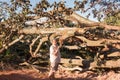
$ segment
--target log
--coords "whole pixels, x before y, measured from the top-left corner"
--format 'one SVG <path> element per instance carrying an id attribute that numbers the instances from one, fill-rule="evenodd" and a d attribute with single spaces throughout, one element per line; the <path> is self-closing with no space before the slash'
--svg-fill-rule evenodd
<path id="1" fill-rule="evenodd" d="M 19 31 L 19 33 L 23 34 L 21 33 L 28 34 L 52 34 L 50 33 L 63 34 L 65 32 L 66 33 L 67 31 L 68 34 L 72 34 L 76 32 L 77 31 L 82 34 L 83 32 L 84 34 L 85 30 L 81 28 L 67 28 L 69 27 L 63 28 L 41 28 L 43 29 L 39 28 L 33 27 L 31 28 L 24 28 Z"/>
<path id="2" fill-rule="evenodd" d="M 43 42 L 47 41 L 48 39 L 48 37 L 43 37 L 40 41 L 34 53 L 32 54 L 37 57 L 37 53 L 39 50 Z"/>
<path id="3" fill-rule="evenodd" d="M 91 21 L 86 18 L 85 18 L 74 12 L 67 18 L 71 17 L 70 18 L 72 17 L 77 20 L 79 20 L 77 21 L 81 24 L 79 25 L 83 25 L 85 27 L 91 27 L 98 26 L 106 28 L 104 29 L 108 29 L 112 30 L 110 29 L 115 30 L 120 30 L 120 26 L 113 26 L 102 23 L 98 22 Z"/>
<path id="4" fill-rule="evenodd" d="M 99 26 L 102 26 L 106 28 L 107 29 L 112 30 L 110 29 L 115 30 L 120 30 L 120 26 L 113 26 L 102 23 L 100 23 Z"/>
<path id="5" fill-rule="evenodd" d="M 105 40 L 102 39 L 102 40 L 95 41 L 89 40 L 82 36 L 75 36 L 80 39 L 86 43 L 86 46 L 104 46 L 104 44 L 102 44 Z"/>
<path id="6" fill-rule="evenodd" d="M 33 39 L 31 44 L 29 46 L 30 50 L 29 51 L 32 57 L 34 57 L 33 53 L 32 48 L 35 43 L 41 36 L 40 35 L 38 36 L 34 39 Z"/>
<path id="7" fill-rule="evenodd" d="M 71 19 L 71 17 L 77 20 L 79 20 L 77 21 L 81 24 L 79 25 L 82 25 L 85 27 L 89 27 L 96 26 L 100 23 L 92 21 L 91 21 L 86 18 L 85 18 L 74 12 L 67 18 L 69 19 L 70 16 Z"/>
<path id="8" fill-rule="evenodd" d="M 43 37 L 40 39 L 38 39 L 42 36 L 40 35 L 38 36 L 36 37 L 38 38 L 33 39 L 33 40 L 29 47 L 30 47 L 30 51 L 29 51 L 32 57 L 40 57 L 42 55 L 37 54 L 40 48 L 43 43 L 44 42 L 48 40 L 48 37 Z M 37 47 L 33 53 L 32 48 L 33 46 L 37 40 L 39 40 L 39 42 L 37 46 Z"/>
<path id="9" fill-rule="evenodd" d="M 82 71 L 83 69 L 81 67 L 77 66 L 72 68 L 64 67 L 61 65 L 58 66 L 63 70 L 73 71 L 77 70 L 78 71 Z"/>
<path id="10" fill-rule="evenodd" d="M 24 62 L 19 64 L 21 66 L 27 66 L 31 68 L 37 72 L 39 72 L 39 70 L 33 65 L 27 62 Z"/>
<path id="11" fill-rule="evenodd" d="M 61 58 L 61 62 L 60 63 L 68 64 L 77 65 L 83 66 L 82 61 L 83 60 L 77 59 L 69 59 Z"/>
<path id="12" fill-rule="evenodd" d="M 97 63 L 98 62 L 93 62 L 90 64 L 90 68 L 116 68 L 120 67 L 120 59 L 116 60 L 108 60 L 106 61 L 102 64 L 98 66 Z"/>
<path id="13" fill-rule="evenodd" d="M 63 46 L 63 47 L 68 49 L 71 50 L 77 50 L 81 48 L 75 45 L 72 46 Z"/>
<path id="14" fill-rule="evenodd" d="M 0 49 L 0 53 L 1 53 L 5 50 L 9 48 L 7 47 L 9 47 L 21 40 L 24 36 L 25 35 L 20 35 L 19 38 L 18 38 L 14 40 L 8 44 L 4 44 L 2 48 Z"/>
<path id="15" fill-rule="evenodd" d="M 109 44 L 120 43 L 120 40 L 115 40 L 103 39 L 96 41 L 89 40 L 82 36 L 74 36 L 80 39 L 84 42 L 85 42 L 85 45 L 88 46 L 103 46 L 107 44 Z"/>
<path id="16" fill-rule="evenodd" d="M 108 53 L 110 54 L 107 53 L 107 57 L 120 57 L 120 51 L 115 51 L 117 52 Z M 104 57 L 104 53 L 103 55 L 100 55 L 100 58 L 103 58 Z"/>
<path id="17" fill-rule="evenodd" d="M 120 59 L 114 60 L 108 60 L 103 63 L 99 65 L 98 66 L 98 62 L 97 61 L 93 61 L 93 62 L 88 60 L 82 59 L 84 60 L 76 59 L 68 59 L 62 58 L 61 61 L 62 64 L 69 64 L 81 66 L 85 66 L 90 69 L 95 68 L 115 68 L 120 67 Z M 111 66 L 111 64 L 112 64 L 112 65 Z"/>

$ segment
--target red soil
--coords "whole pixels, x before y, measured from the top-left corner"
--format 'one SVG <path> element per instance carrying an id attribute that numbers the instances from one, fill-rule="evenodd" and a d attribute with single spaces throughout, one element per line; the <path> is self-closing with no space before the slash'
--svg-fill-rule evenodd
<path id="1" fill-rule="evenodd" d="M 114 73 L 116 72 L 111 71 L 107 73 L 102 75 L 98 75 L 95 73 L 90 71 L 82 72 L 83 73 L 79 72 L 76 72 L 72 73 L 68 71 L 61 71 L 56 72 L 56 80 L 120 80 L 120 74 L 118 73 Z M 33 70 L 27 69 L 23 69 L 25 70 L 18 70 L 8 71 L 4 71 L 0 72 L 0 80 L 50 80 L 47 78 L 48 72 L 49 71 L 45 71 L 37 72 Z"/>

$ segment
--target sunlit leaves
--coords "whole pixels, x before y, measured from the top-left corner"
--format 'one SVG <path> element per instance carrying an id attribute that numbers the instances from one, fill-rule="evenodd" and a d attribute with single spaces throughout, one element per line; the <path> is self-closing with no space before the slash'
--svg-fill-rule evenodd
<path id="1" fill-rule="evenodd" d="M 60 2 L 55 1 L 51 3 L 47 0 L 40 0 L 40 2 L 36 4 L 37 5 L 33 8 L 35 9 L 31 9 L 29 8 L 33 5 L 30 4 L 30 0 L 11 0 L 11 5 L 7 4 L 9 7 L 10 8 L 6 7 L 8 8 L 8 12 L 10 15 L 11 21 L 12 19 L 14 23 L 15 22 L 17 22 L 13 20 L 15 20 L 20 21 L 19 24 L 20 22 L 23 23 L 26 19 L 27 21 L 26 15 L 32 15 L 32 14 L 42 17 L 48 17 L 52 20 L 54 19 L 56 21 L 58 20 L 59 21 L 64 18 L 65 15 L 69 15 L 73 13 L 71 12 L 78 11 L 84 13 L 82 14 L 87 13 L 86 17 L 89 18 L 89 16 L 93 15 L 93 17 L 98 19 L 100 21 L 105 17 L 109 16 L 113 16 L 114 15 L 119 11 L 120 5 L 118 2 L 120 2 L 120 0 L 74 0 L 73 6 L 71 7 L 66 6 L 66 3 L 68 3 L 68 1 L 58 1 Z M 18 18 L 17 15 L 19 15 L 22 14 L 22 16 L 18 16 Z M 11 17 L 15 15 L 16 17 Z"/>
<path id="2" fill-rule="evenodd" d="M 75 4 L 74 8 L 75 10 L 79 10 L 85 8 L 85 4 L 87 3 L 87 0 L 83 0 L 83 2 L 75 0 L 74 3 Z"/>
<path id="3" fill-rule="evenodd" d="M 120 1 L 118 0 L 90 0 L 90 2 L 88 4 L 90 3 L 90 6 L 86 6 L 88 7 L 88 10 L 85 11 L 92 10 L 92 13 L 94 18 L 98 18 L 98 21 L 100 21 L 105 17 L 109 16 L 113 16 L 114 14 L 120 10 L 119 7 L 120 9 Z M 88 13 L 87 18 L 89 15 Z"/>
<path id="4" fill-rule="evenodd" d="M 120 13 L 118 13 L 113 16 L 106 17 L 104 20 L 105 23 L 112 25 L 120 26 Z"/>

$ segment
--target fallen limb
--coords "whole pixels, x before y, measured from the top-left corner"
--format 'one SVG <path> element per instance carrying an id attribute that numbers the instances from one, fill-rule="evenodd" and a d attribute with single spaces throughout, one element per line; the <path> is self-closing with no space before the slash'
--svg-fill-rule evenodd
<path id="1" fill-rule="evenodd" d="M 30 51 L 29 51 L 32 57 L 33 57 L 33 53 L 32 48 L 35 43 L 40 37 L 40 36 L 40 35 L 36 37 L 38 38 L 33 39 L 31 44 L 29 45 Z"/>
<path id="2" fill-rule="evenodd" d="M 108 53 L 104 53 L 108 56 L 106 57 L 120 57 L 120 51 L 115 51 L 117 52 L 113 52 L 106 54 Z M 104 54 L 103 54 L 99 56 L 101 57 L 99 58 L 104 58 Z"/>
<path id="3" fill-rule="evenodd" d="M 16 39 L 8 44 L 4 44 L 2 48 L 1 47 L 0 52 L 1 54 L 4 50 L 8 49 L 8 47 L 12 46 L 12 45 L 21 40 L 24 36 L 25 35 L 20 35 L 19 38 Z"/>
<path id="4" fill-rule="evenodd" d="M 37 72 L 39 72 L 39 70 L 33 65 L 28 63 L 28 62 L 24 62 L 19 64 L 21 66 L 26 66 L 30 67 Z"/>
<path id="5" fill-rule="evenodd" d="M 77 66 L 72 68 L 64 67 L 61 65 L 59 65 L 62 70 L 75 71 L 75 70 L 82 71 L 83 69 L 81 67 Z"/>
<path id="6" fill-rule="evenodd" d="M 48 37 L 42 37 L 44 38 L 40 39 L 40 41 L 34 53 L 33 54 L 35 57 L 38 56 L 36 55 L 40 48 L 43 43 L 44 42 L 48 40 Z"/>
<path id="7" fill-rule="evenodd" d="M 120 59 L 116 59 L 118 60 L 109 60 L 97 62 L 95 60 L 94 62 L 90 63 L 90 69 L 95 68 L 116 68 L 120 67 Z M 112 64 L 112 65 L 111 66 L 111 64 Z"/>
<path id="8" fill-rule="evenodd" d="M 74 12 L 68 17 L 69 20 L 69 17 L 72 17 L 77 20 L 80 24 L 80 26 L 84 27 L 82 26 L 87 27 L 91 27 L 98 26 L 106 28 L 104 29 L 108 29 L 112 30 L 110 29 L 115 30 L 120 30 L 120 26 L 113 26 L 102 23 L 98 22 L 91 21 L 86 18 L 85 18 Z"/>
<path id="9" fill-rule="evenodd" d="M 37 55 L 38 52 L 40 48 L 43 43 L 44 42 L 48 40 L 48 37 L 42 37 L 40 40 L 39 37 L 40 39 L 40 34 L 38 37 L 37 35 L 37 39 L 36 37 L 32 42 L 29 47 L 30 47 L 30 51 L 29 51 L 32 57 L 40 57 L 40 55 Z M 39 43 L 37 46 L 37 47 L 33 53 L 32 48 L 35 43 L 39 38 Z"/>
<path id="10" fill-rule="evenodd" d="M 68 59 L 62 58 L 61 61 L 61 63 L 65 64 L 69 64 L 78 65 L 82 66 L 83 64 L 82 65 L 82 60 L 78 59 Z"/>
<path id="11" fill-rule="evenodd" d="M 86 18 L 85 18 L 74 12 L 68 17 L 69 20 L 69 17 L 75 18 L 77 20 L 79 20 L 77 21 L 81 24 L 79 25 L 83 27 L 84 26 L 85 27 L 89 27 L 96 26 L 100 23 L 92 21 L 91 21 Z"/>
<path id="12" fill-rule="evenodd" d="M 84 59 L 83 60 L 77 59 L 68 59 L 62 58 L 61 61 L 62 64 L 69 64 L 73 65 L 84 66 L 89 65 L 87 67 L 90 69 L 102 67 L 100 68 L 111 68 L 120 67 L 120 59 L 114 60 L 98 61 L 100 62 L 96 61 L 88 61 Z M 112 64 L 112 65 L 111 66 L 111 64 Z"/>
<path id="13" fill-rule="evenodd" d="M 42 28 L 31 27 L 33 28 L 24 28 L 19 31 L 19 33 L 30 34 L 49 34 L 54 33 L 59 34 L 63 34 L 64 32 L 69 34 L 73 33 L 77 31 L 80 33 L 84 33 L 86 31 L 84 29 L 80 28 L 67 28 L 69 27 L 65 28 L 48 28 L 42 29 L 44 28 L 40 29 Z"/>
<path id="14" fill-rule="evenodd" d="M 83 41 L 84 43 L 85 41 L 85 45 L 88 46 L 103 46 L 107 44 L 109 44 L 120 43 L 120 40 L 115 40 L 103 39 L 97 41 L 93 41 L 85 38 L 86 37 L 80 36 L 74 36 L 76 37 Z"/>
<path id="15" fill-rule="evenodd" d="M 70 50 L 75 50 L 73 49 L 78 50 L 79 48 L 81 48 L 75 45 L 71 46 L 64 46 L 62 47 L 66 48 Z"/>

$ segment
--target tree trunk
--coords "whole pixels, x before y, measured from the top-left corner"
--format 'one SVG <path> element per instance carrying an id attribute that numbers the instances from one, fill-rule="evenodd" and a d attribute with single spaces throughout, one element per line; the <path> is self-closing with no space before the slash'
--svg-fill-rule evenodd
<path id="1" fill-rule="evenodd" d="M 120 26 L 113 26 L 105 24 L 104 23 L 91 21 L 81 16 L 74 12 L 73 13 L 73 14 L 69 16 L 67 16 L 67 19 L 72 18 L 73 18 L 73 22 L 75 19 L 79 22 L 77 23 L 80 23 L 80 26 L 83 27 L 94 27 L 99 26 L 104 28 L 107 29 L 120 30 Z"/>

